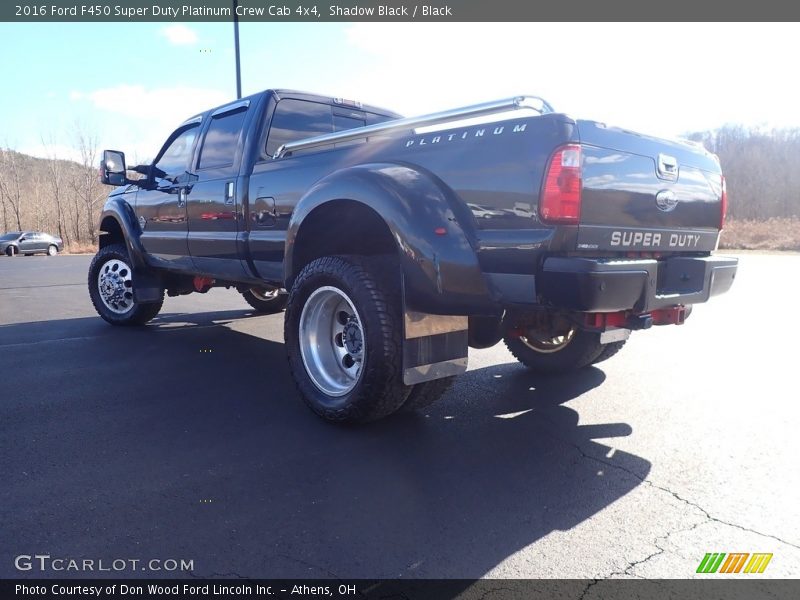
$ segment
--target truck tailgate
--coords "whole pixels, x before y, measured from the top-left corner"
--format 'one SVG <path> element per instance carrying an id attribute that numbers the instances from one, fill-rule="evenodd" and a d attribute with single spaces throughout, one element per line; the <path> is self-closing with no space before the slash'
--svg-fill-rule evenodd
<path id="1" fill-rule="evenodd" d="M 714 156 L 698 146 L 651 137 L 589 121 L 577 121 L 583 152 L 581 216 L 576 248 L 583 250 L 672 252 L 677 251 L 707 251 L 716 249 L 722 206 L 722 180 L 719 165 Z"/>

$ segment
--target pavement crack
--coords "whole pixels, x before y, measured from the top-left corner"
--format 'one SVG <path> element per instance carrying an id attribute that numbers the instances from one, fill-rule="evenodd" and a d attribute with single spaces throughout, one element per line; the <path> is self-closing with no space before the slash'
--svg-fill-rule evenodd
<path id="1" fill-rule="evenodd" d="M 491 587 L 491 588 L 484 590 L 478 600 L 484 600 L 491 595 L 501 591 L 505 595 L 513 595 L 514 589 L 507 587 Z"/>
<path id="2" fill-rule="evenodd" d="M 596 456 L 587 453 L 579 444 L 548 432 L 552 437 L 576 449 L 582 457 L 627 473 L 648 486 L 669 494 L 679 501 L 700 511 L 705 518 L 703 522 L 696 524 L 691 529 L 708 522 L 714 522 L 774 540 L 800 550 L 800 544 L 789 541 L 772 534 L 766 533 L 715 517 L 699 504 L 686 498 L 665 486 L 658 484 L 628 468 L 608 461 Z M 545 415 L 539 414 L 543 419 L 548 421 L 556 430 L 559 425 Z"/>
<path id="3" fill-rule="evenodd" d="M 228 579 L 232 578 L 249 580 L 250 578 L 246 576 L 241 575 L 235 572 L 225 573 L 218 573 L 214 572 L 208 575 L 198 575 L 193 571 L 189 571 L 189 576 L 198 579 L 223 578 Z"/>
<path id="4" fill-rule="evenodd" d="M 591 579 L 578 598 L 578 600 L 584 600 L 585 597 L 591 588 L 602 581 L 601 579 Z"/>
<path id="5" fill-rule="evenodd" d="M 632 576 L 639 577 L 639 576 L 630 572 L 635 568 L 664 553 L 666 550 L 656 543 L 654 543 L 657 549 L 656 551 L 651 553 L 643 558 L 635 561 L 629 562 L 625 569 L 621 571 L 611 572 L 608 576 L 609 578 L 615 576 Z"/>
<path id="6" fill-rule="evenodd" d="M 84 286 L 85 284 L 83 281 L 78 283 L 67 283 L 57 284 L 35 285 L 22 286 L 12 287 L 0 287 L 0 291 L 11 290 L 19 290 L 39 288 L 65 287 L 76 286 Z"/>

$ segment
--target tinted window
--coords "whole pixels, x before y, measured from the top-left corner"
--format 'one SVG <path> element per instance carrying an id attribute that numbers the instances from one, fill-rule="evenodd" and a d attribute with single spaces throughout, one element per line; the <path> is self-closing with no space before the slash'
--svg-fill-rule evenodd
<path id="1" fill-rule="evenodd" d="M 402 117 L 396 116 L 390 116 L 382 115 L 374 113 L 366 113 L 367 125 L 371 125 L 401 118 Z"/>
<path id="2" fill-rule="evenodd" d="M 363 112 L 355 110 L 350 110 L 339 108 L 333 108 L 333 131 L 340 131 L 360 127 L 364 127 L 366 124 L 366 114 Z"/>
<path id="3" fill-rule="evenodd" d="M 199 162 L 198 169 L 206 168 L 231 166 L 233 163 L 239 137 L 246 113 L 245 108 L 240 110 L 223 114 L 213 118 L 204 139 Z"/>
<path id="4" fill-rule="evenodd" d="M 313 102 L 289 99 L 284 99 L 278 103 L 272 121 L 267 144 L 267 153 L 271 156 L 282 145 L 288 142 L 333 132 L 332 114 L 330 106 Z"/>
<path id="5" fill-rule="evenodd" d="M 187 170 L 191 156 L 194 142 L 198 132 L 198 125 L 193 125 L 178 135 L 169 145 L 165 151 L 156 163 L 155 168 L 163 172 L 163 174 L 172 176 L 181 174 Z M 155 175 L 159 176 L 158 170 Z"/>
<path id="6" fill-rule="evenodd" d="M 11 232 L 0 236 L 0 241 L 6 241 L 15 240 L 20 237 L 21 233 L 19 232 Z"/>

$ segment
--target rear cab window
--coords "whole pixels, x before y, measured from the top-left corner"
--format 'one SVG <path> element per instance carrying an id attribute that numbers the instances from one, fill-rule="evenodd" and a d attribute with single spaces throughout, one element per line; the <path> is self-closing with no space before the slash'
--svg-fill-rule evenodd
<path id="1" fill-rule="evenodd" d="M 273 115 L 266 146 L 266 153 L 270 158 L 283 144 L 316 136 L 365 126 L 382 122 L 396 118 L 360 110 L 305 100 L 286 98 L 279 101 Z M 336 144 L 337 147 L 361 142 L 361 139 L 349 142 Z"/>

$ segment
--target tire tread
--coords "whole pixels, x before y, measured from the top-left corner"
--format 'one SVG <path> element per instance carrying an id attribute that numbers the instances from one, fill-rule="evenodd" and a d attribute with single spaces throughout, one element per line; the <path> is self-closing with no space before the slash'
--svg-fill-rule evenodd
<path id="1" fill-rule="evenodd" d="M 537 352 L 529 347 L 519 338 L 506 336 L 503 341 L 511 354 L 521 363 L 533 371 L 541 373 L 564 373 L 580 369 L 592 364 L 603 350 L 603 345 L 599 343 L 599 333 L 577 330 L 572 340 L 562 350 L 552 353 L 543 353 Z"/>
<path id="2" fill-rule="evenodd" d="M 306 265 L 296 279 L 289 295 L 286 312 L 284 335 L 286 341 L 289 366 L 300 393 L 309 408 L 327 421 L 342 423 L 365 423 L 385 417 L 397 411 L 406 400 L 411 388 L 403 384 L 401 361 L 397 358 L 402 356 L 402 329 L 400 309 L 389 300 L 398 297 L 389 286 L 390 282 L 372 274 L 390 272 L 379 259 L 343 256 L 328 256 L 317 259 Z M 320 277 L 339 281 L 351 288 L 351 298 L 357 306 L 363 322 L 368 317 L 377 323 L 377 335 L 368 334 L 367 367 L 355 389 L 349 393 L 354 397 L 342 407 L 330 408 L 314 402 L 310 396 L 321 393 L 306 375 L 295 333 L 303 307 L 300 298 L 314 289 L 313 280 Z M 375 337 L 379 337 L 379 348 L 374 345 Z M 361 302 L 352 296 L 362 296 Z M 379 360 L 369 360 L 377 354 Z"/>
<path id="3" fill-rule="evenodd" d="M 127 248 L 122 244 L 112 244 L 100 249 L 90 263 L 88 275 L 88 285 L 90 298 L 97 313 L 110 324 L 121 326 L 134 326 L 143 325 L 157 316 L 162 307 L 164 299 L 164 290 L 161 290 L 160 298 L 157 302 L 149 303 L 136 303 L 132 311 L 125 315 L 117 315 L 107 309 L 100 298 L 96 283 L 97 271 L 109 256 L 114 256 L 129 263 Z"/>

